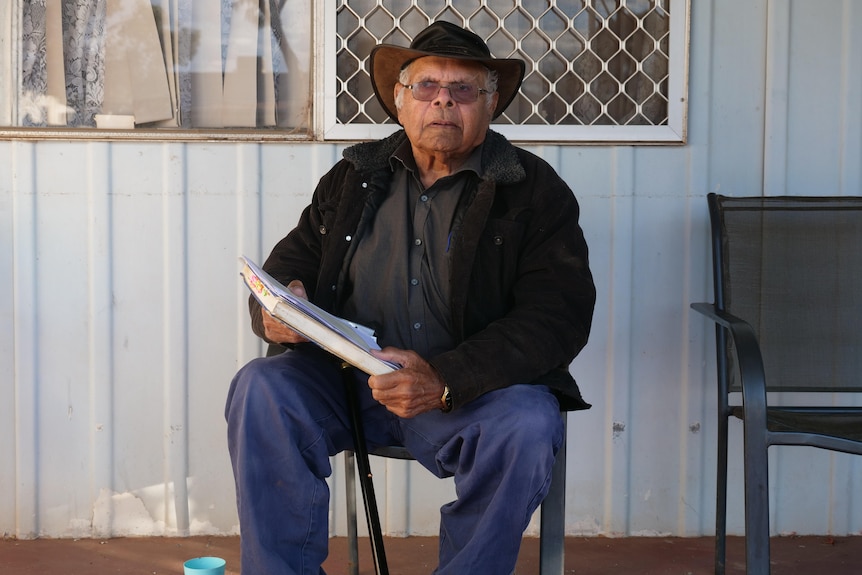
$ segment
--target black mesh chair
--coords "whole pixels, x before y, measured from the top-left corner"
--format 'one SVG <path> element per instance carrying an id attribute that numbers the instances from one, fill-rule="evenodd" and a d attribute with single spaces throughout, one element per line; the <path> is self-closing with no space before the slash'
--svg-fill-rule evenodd
<path id="1" fill-rule="evenodd" d="M 768 574 L 770 569 L 768 471 L 767 447 L 774 445 L 800 445 L 862 455 L 862 407 L 853 407 L 853 397 L 839 396 L 838 392 L 862 393 L 862 197 L 729 197 L 709 193 L 715 304 L 695 303 L 691 307 L 716 322 L 718 398 L 718 442 L 715 573 L 725 572 L 728 433 L 730 415 L 744 422 L 745 548 L 747 574 Z M 806 406 L 781 405 L 772 392 L 805 392 Z"/>
<path id="2" fill-rule="evenodd" d="M 349 575 L 359 575 L 357 527 L 356 483 L 355 468 L 359 473 L 360 489 L 363 499 L 376 575 L 389 575 L 388 567 L 368 456 L 373 455 L 408 460 L 413 459 L 404 447 L 390 446 L 375 449 L 369 452 L 360 447 L 355 452 L 345 451 L 346 500 L 348 529 Z M 564 425 L 564 442 L 559 451 L 552 472 L 552 479 L 549 492 L 541 506 L 540 519 L 540 575 L 564 575 L 565 513 L 566 435 L 566 412 L 561 412 Z M 353 425 L 354 445 L 366 446 L 358 405 L 358 398 L 352 368 L 344 366 L 342 371 Z"/>

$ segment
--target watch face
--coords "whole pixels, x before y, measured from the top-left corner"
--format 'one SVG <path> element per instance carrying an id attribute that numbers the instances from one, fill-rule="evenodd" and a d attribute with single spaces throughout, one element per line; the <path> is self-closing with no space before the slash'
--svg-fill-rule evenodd
<path id="1" fill-rule="evenodd" d="M 450 391 L 448 387 L 449 386 L 445 386 L 443 395 L 441 398 L 441 402 L 443 405 L 442 409 L 444 412 L 448 411 L 452 409 L 452 400 Z"/>

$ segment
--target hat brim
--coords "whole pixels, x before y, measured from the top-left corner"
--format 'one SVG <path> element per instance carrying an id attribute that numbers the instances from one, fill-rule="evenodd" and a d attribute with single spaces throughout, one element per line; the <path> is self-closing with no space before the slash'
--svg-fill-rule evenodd
<path id="1" fill-rule="evenodd" d="M 443 54 L 389 45 L 378 45 L 371 52 L 369 60 L 371 82 L 376 97 L 389 116 L 399 124 L 394 98 L 394 87 L 404 66 L 411 61 L 422 57 L 431 56 L 477 63 L 497 72 L 498 76 L 498 101 L 492 117 L 496 118 L 505 110 L 515 97 L 524 78 L 525 64 L 521 59 L 506 59 L 484 58 Z"/>

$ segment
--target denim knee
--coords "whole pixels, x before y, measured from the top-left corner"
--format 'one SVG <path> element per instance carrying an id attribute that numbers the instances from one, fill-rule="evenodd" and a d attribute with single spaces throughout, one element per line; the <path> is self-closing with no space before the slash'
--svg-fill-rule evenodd
<path id="1" fill-rule="evenodd" d="M 497 427 L 509 434 L 513 449 L 516 445 L 521 451 L 529 451 L 551 439 L 554 455 L 561 446 L 563 438 L 563 424 L 559 409 L 559 404 L 551 393 L 535 393 L 535 386 L 527 385 L 510 387 L 509 405 L 513 407 L 503 413 L 504 423 Z"/>
<path id="2" fill-rule="evenodd" d="M 250 403 L 263 406 L 270 405 L 271 407 L 275 403 L 271 386 L 280 384 L 275 379 L 267 374 L 271 369 L 271 362 L 267 362 L 267 358 L 255 358 L 241 368 L 234 377 L 229 388 L 225 409 L 225 417 L 229 424 L 231 420 L 232 406 L 236 408 L 235 402 L 246 404 Z M 234 414 L 239 413 L 234 410 Z"/>

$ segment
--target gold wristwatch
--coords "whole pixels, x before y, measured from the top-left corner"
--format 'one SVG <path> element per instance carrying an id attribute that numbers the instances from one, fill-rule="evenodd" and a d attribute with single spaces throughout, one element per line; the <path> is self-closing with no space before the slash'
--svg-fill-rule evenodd
<path id="1" fill-rule="evenodd" d="M 441 405 L 442 403 L 441 412 L 447 413 L 451 411 L 453 407 L 452 397 L 448 385 L 445 385 L 443 393 L 441 397 Z"/>

